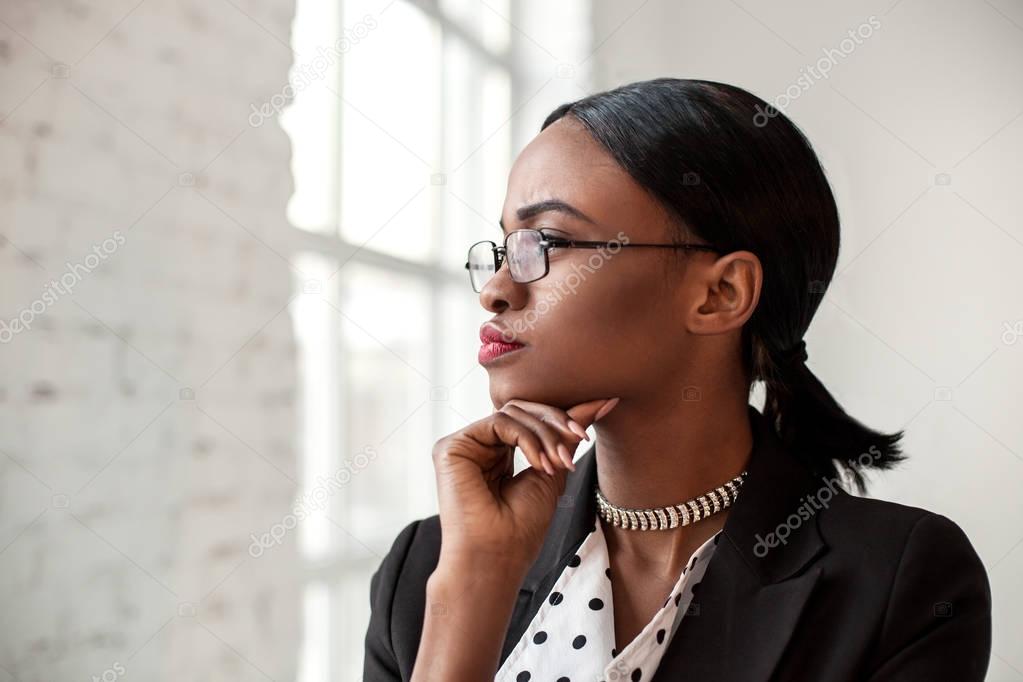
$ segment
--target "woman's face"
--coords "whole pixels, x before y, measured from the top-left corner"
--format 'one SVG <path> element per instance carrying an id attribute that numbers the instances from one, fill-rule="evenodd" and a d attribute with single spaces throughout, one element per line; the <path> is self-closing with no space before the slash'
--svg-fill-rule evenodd
<path id="1" fill-rule="evenodd" d="M 526 346 L 483 363 L 489 374 L 491 399 L 498 408 L 513 397 L 567 408 L 584 401 L 599 398 L 636 396 L 685 374 L 691 315 L 706 299 L 706 287 L 717 257 L 713 252 L 691 251 L 686 266 L 676 264 L 674 249 L 628 248 L 616 249 L 555 249 L 549 253 L 550 271 L 546 277 L 530 283 L 513 282 L 506 262 L 481 290 L 480 304 L 495 315 L 488 322 Z M 670 244 L 672 229 L 663 209 L 595 142 L 577 120 L 566 117 L 545 128 L 520 154 L 511 169 L 502 216 L 505 233 L 524 228 L 540 229 L 555 236 L 585 240 Z M 529 207 L 554 200 L 577 210 L 553 208 L 534 214 Z"/>

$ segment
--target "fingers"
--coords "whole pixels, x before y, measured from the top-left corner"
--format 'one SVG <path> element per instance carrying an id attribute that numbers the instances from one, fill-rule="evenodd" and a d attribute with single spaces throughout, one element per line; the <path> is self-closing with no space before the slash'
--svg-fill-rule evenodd
<path id="1" fill-rule="evenodd" d="M 553 477 L 554 473 L 552 462 L 547 460 L 544 443 L 537 433 L 527 425 L 506 412 L 499 411 L 492 416 L 493 428 L 499 438 L 505 443 L 519 448 L 524 454 L 530 466 L 536 469 L 542 469 Z"/>
<path id="2" fill-rule="evenodd" d="M 574 406 L 566 411 L 550 405 L 516 399 L 509 400 L 505 405 L 515 405 L 534 415 L 542 421 L 553 424 L 562 430 L 571 433 L 589 441 L 589 437 L 585 430 L 594 422 L 602 418 L 617 406 L 619 397 L 607 399 L 605 398 L 588 401 Z"/>
<path id="3" fill-rule="evenodd" d="M 597 399 L 576 405 L 567 411 L 545 404 L 516 399 L 509 400 L 500 410 L 513 415 L 529 424 L 531 428 L 535 429 L 545 443 L 546 452 L 551 455 L 556 452 L 567 468 L 574 471 L 575 466 L 572 460 L 572 454 L 581 439 L 591 440 L 584 430 L 591 424 L 604 416 L 618 404 L 619 398 Z"/>
<path id="4" fill-rule="evenodd" d="M 459 434 L 484 447 L 490 455 L 477 463 L 485 472 L 496 465 L 509 466 L 514 448 L 520 448 L 532 468 L 545 470 L 552 477 L 556 475 L 555 468 L 574 471 L 573 453 L 581 439 L 590 440 L 584 429 L 611 411 L 618 404 L 618 398 L 592 400 L 575 406 L 566 411 L 554 406 L 521 400 L 511 400 L 487 418 L 478 421 Z M 442 451 L 476 460 L 481 459 L 482 451 L 477 447 L 439 447 Z"/>
<path id="5" fill-rule="evenodd" d="M 525 424 L 535 432 L 543 444 L 545 454 L 552 464 L 560 462 L 561 467 L 571 470 L 576 469 L 568 445 L 574 449 L 581 438 L 566 424 L 567 416 L 560 419 L 546 411 L 537 414 L 528 410 L 521 406 L 510 401 L 501 410 Z"/>
<path id="6" fill-rule="evenodd" d="M 516 447 L 521 449 L 532 468 L 553 472 L 549 465 L 544 466 L 543 443 L 532 429 L 504 412 L 496 412 L 491 416 L 476 421 L 465 428 L 437 441 L 433 449 L 435 466 L 446 461 L 469 460 L 483 472 L 507 472 L 513 469 L 513 454 Z"/>
<path id="7" fill-rule="evenodd" d="M 594 422 L 605 417 L 618 403 L 620 399 L 616 397 L 609 399 L 598 399 L 579 404 L 567 410 L 568 417 L 579 423 L 584 427 L 588 427 Z"/>

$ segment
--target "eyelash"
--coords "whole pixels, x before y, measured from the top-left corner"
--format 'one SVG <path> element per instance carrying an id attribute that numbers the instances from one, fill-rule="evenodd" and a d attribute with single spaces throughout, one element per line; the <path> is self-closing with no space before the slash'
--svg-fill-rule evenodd
<path id="1" fill-rule="evenodd" d="M 539 231 L 546 236 L 556 238 L 567 239 L 568 237 L 555 228 L 537 227 L 533 228 Z"/>

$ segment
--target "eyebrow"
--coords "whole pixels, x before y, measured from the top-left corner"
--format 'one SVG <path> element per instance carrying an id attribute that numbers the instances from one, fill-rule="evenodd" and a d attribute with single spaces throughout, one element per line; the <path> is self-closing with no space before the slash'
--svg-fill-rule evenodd
<path id="1" fill-rule="evenodd" d="M 550 212 L 559 212 L 592 224 L 596 224 L 594 220 L 578 209 L 565 201 L 558 199 L 549 199 L 521 207 L 517 209 L 516 213 L 518 220 L 524 221 L 543 213 Z M 503 232 L 506 228 L 501 217 L 498 222 Z"/>

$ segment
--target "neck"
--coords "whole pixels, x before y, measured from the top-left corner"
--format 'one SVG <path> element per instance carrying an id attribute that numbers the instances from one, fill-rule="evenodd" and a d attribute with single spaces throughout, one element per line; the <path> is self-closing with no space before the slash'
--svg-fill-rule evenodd
<path id="1" fill-rule="evenodd" d="M 650 405 L 638 404 L 623 398 L 616 408 L 594 425 L 597 436 L 597 481 L 602 493 L 614 505 L 632 508 L 663 507 L 680 503 L 712 490 L 741 473 L 747 466 L 754 445 L 746 400 L 715 400 L 704 394 L 699 401 L 657 401 L 659 405 L 668 406 L 670 411 L 659 411 Z M 670 530 L 642 531 L 603 526 L 610 550 L 639 564 L 645 564 L 675 573 L 701 543 L 723 527 L 729 510 L 725 509 L 696 523 Z"/>

